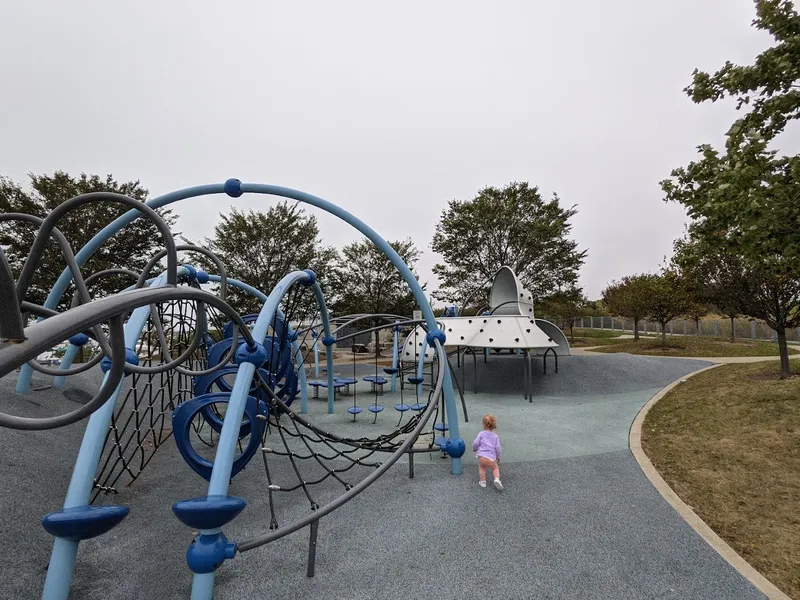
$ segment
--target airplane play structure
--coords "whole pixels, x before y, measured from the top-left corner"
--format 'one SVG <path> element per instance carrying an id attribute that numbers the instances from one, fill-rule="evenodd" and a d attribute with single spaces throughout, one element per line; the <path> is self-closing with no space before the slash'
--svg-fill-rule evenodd
<path id="1" fill-rule="evenodd" d="M 0 377 L 17 375 L 16 390 L 19 394 L 43 394 L 31 384 L 33 372 L 52 379 L 51 396 L 32 417 L 0 412 L 0 427 L 24 430 L 51 430 L 88 419 L 62 507 L 42 516 L 42 526 L 55 538 L 41 596 L 47 600 L 65 600 L 69 594 L 81 541 L 106 534 L 125 519 L 132 507 L 106 503 L 139 476 L 156 451 L 172 437 L 191 477 L 206 489 L 204 494 L 172 504 L 174 516 L 194 531 L 185 558 L 192 575 L 191 597 L 196 600 L 212 598 L 216 572 L 228 560 L 306 527 L 310 530 L 308 576 L 313 576 L 318 522 L 368 487 L 405 455 L 413 478 L 413 453 L 438 452 L 450 458 L 450 472 L 460 474 L 465 445 L 459 434 L 459 418 L 446 348 L 460 352 L 506 351 L 522 355 L 529 386 L 532 355 L 567 354 L 570 349 L 560 329 L 534 317 L 532 296 L 505 266 L 493 278 L 490 307 L 475 317 L 436 317 L 411 270 L 381 236 L 353 215 L 320 197 L 278 186 L 229 181 L 179 190 L 143 203 L 119 194 L 96 192 L 66 200 L 43 219 L 32 215 L 0 214 L 0 220 L 38 229 L 30 251 L 16 279 L 0 247 Z M 408 284 L 422 312 L 421 321 L 388 315 L 357 315 L 331 320 L 316 274 L 309 270 L 289 272 L 272 291 L 258 290 L 227 275 L 224 264 L 209 249 L 188 245 L 178 246 L 156 208 L 212 194 L 278 196 L 309 204 L 343 219 L 378 246 Z M 328 413 L 335 411 L 336 390 L 347 385 L 334 374 L 334 346 L 349 337 L 338 330 L 368 318 L 382 323 L 368 330 L 392 329 L 395 337 L 393 365 L 384 369 L 392 378 L 419 388 L 422 380 L 399 365 L 439 365 L 428 392 L 420 395 L 393 429 L 370 437 L 348 437 L 320 428 L 308 418 L 309 361 L 301 349 L 325 350 L 324 380 Z M 121 268 L 84 276 L 80 269 L 113 235 L 138 218 L 153 222 L 164 246 L 140 273 Z M 245 539 L 228 540 L 223 528 L 247 507 L 247 500 L 229 494 L 229 485 L 257 455 L 263 459 L 265 478 L 263 492 L 269 503 L 268 529 Z M 125 205 L 130 211 L 102 228 L 76 255 L 56 225 L 68 212 L 100 201 Z M 42 305 L 33 302 L 28 293 L 47 244 L 57 245 L 67 265 Z M 99 390 L 66 413 L 53 401 L 69 381 L 92 369 L 103 375 Z M 132 285 L 115 294 L 93 299 L 88 290 L 99 278 L 129 276 Z M 262 308 L 257 314 L 239 315 L 225 299 L 233 288 L 256 298 Z M 296 502 L 309 502 L 309 512 L 280 522 L 280 506 L 272 498 L 296 492 Z M 179 252 L 205 255 L 215 272 L 208 272 L 177 260 Z M 68 345 L 59 366 L 41 364 L 36 358 L 67 341 Z M 72 305 L 59 311 L 59 304 L 71 283 L 76 288 Z M 87 362 L 75 364 L 87 343 L 96 351 Z M 199 442 L 214 450 L 213 460 L 197 451 Z M 409 331 L 404 343 L 397 342 L 401 331 Z"/>

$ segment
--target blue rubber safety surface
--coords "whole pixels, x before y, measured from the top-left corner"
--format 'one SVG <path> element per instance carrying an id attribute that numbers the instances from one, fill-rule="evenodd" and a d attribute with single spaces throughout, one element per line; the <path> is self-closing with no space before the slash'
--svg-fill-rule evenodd
<path id="1" fill-rule="evenodd" d="M 415 456 L 415 479 L 409 479 L 405 459 L 354 500 L 320 521 L 315 578 L 306 578 L 308 529 L 225 562 L 217 573 L 216 599 L 266 598 L 401 599 L 428 597 L 443 599 L 694 599 L 745 600 L 764 598 L 689 527 L 648 482 L 628 449 L 628 430 L 638 410 L 664 385 L 707 364 L 703 362 L 610 355 L 561 357 L 559 375 L 534 369 L 535 402 L 524 401 L 520 388 L 511 389 L 517 371 L 522 382 L 521 362 L 494 357 L 479 372 L 479 393 L 466 392 L 470 423 L 459 414 L 461 433 L 467 444 L 463 476 L 449 475 L 449 463 L 439 452 Z M 131 506 L 130 515 L 109 534 L 81 543 L 71 599 L 188 598 L 192 579 L 184 558 L 192 533 L 171 514 L 171 503 L 205 494 L 206 484 L 183 463 L 171 439 L 165 442 L 141 478 L 100 502 Z M 0 598 L 39 598 L 52 541 L 39 522 L 45 512 L 60 509 L 85 422 L 51 432 L 0 431 L 0 524 L 2 528 Z M 249 506 L 224 530 L 231 540 L 245 540 L 269 530 L 266 482 L 258 456 L 232 483 L 229 494 L 244 497 Z M 480 489 L 471 445 L 486 411 L 496 415 L 503 447 L 501 474 L 506 490 Z M 345 403 L 337 403 L 335 415 L 326 415 L 326 401 L 308 399 L 312 421 L 342 435 L 374 436 L 393 428 L 397 419 L 352 420 Z M 14 395 L 12 378 L 0 379 L 0 403 L 8 413 L 38 415 L 74 407 L 59 391 L 45 390 L 25 396 Z M 281 526 L 309 512 L 309 503 L 301 492 L 276 495 L 276 511 Z M 275 482 L 290 483 L 292 472 L 282 463 L 270 467 Z M 324 503 L 342 492 L 335 484 L 328 491 L 311 489 Z M 345 475 L 353 483 L 371 471 L 367 467 Z M 359 403 L 367 406 L 374 397 L 359 390 Z M 400 397 L 388 392 L 382 401 L 391 407 Z M 487 394 L 484 384 L 502 393 Z"/>

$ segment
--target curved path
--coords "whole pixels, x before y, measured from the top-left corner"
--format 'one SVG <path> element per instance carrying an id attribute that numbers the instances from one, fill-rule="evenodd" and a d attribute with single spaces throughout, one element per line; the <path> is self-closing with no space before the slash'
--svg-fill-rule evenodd
<path id="1" fill-rule="evenodd" d="M 491 412 L 497 416 L 504 454 L 502 465 L 505 492 L 478 488 L 473 454 L 465 455 L 465 476 L 453 477 L 438 456 L 417 458 L 416 479 L 410 480 L 404 467 L 394 468 L 363 494 L 320 523 L 315 579 L 305 578 L 307 535 L 305 531 L 230 561 L 218 572 L 217 599 L 322 597 L 336 599 L 482 598 L 527 599 L 753 599 L 765 597 L 698 536 L 648 481 L 627 445 L 630 426 L 642 406 L 669 382 L 711 364 L 709 362 L 616 355 L 560 357 L 560 374 L 542 375 L 538 364 L 533 404 L 521 399 L 521 364 L 513 359 L 492 357 L 488 365 L 479 364 L 479 388 L 483 393 L 466 392 L 472 422 L 462 425 L 468 444 L 478 431 L 481 413 Z M 190 577 L 183 561 L 188 533 L 169 512 L 172 501 L 197 494 L 201 483 L 182 466 L 173 445 L 167 444 L 152 463 L 152 470 L 114 500 L 132 505 L 131 515 L 111 534 L 86 543 L 79 554 L 75 583 L 75 598 L 188 597 Z M 28 502 L 15 523 L 1 523 L 15 541 L 9 546 L 0 545 L 0 560 L 21 577 L 0 579 L 0 597 L 38 598 L 49 545 L 37 519 L 57 506 L 63 493 L 60 477 L 42 500 L 46 476 L 71 465 L 77 445 L 63 457 L 46 456 L 41 438 L 23 443 L 32 454 L 18 455 L 22 439 L 15 439 L 14 469 L 29 465 L 24 488 L 13 491 L 14 502 Z M 252 477 L 233 480 L 232 492 L 253 501 L 230 528 L 233 536 L 247 537 L 266 528 L 268 521 L 258 494 L 264 495 L 263 478 Z M 396 416 L 384 413 L 375 427 L 365 418 L 352 425 L 343 413 L 325 418 L 322 403 L 312 403 L 313 419 L 369 436 Z M 12 493 L 8 488 L 0 498 L 0 519 L 5 520 Z M 0 435 L 0 453 L 9 452 L 8 436 Z M 387 393 L 380 402 L 390 407 L 396 400 Z M 465 380 L 471 380 L 471 361 Z"/>

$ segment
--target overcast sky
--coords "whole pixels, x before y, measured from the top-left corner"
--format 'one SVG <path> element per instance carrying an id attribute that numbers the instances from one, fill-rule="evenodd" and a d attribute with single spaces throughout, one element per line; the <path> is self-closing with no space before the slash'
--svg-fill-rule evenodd
<path id="1" fill-rule="evenodd" d="M 154 196 L 187 186 L 224 181 L 227 177 L 290 186 L 324 197 L 350 210 L 388 239 L 411 237 L 424 252 L 419 268 L 421 279 L 433 281 L 429 268 L 438 260 L 429 247 L 436 221 L 449 199 L 469 199 L 483 186 L 527 180 L 548 196 L 557 191 L 565 205 L 577 204 L 573 235 L 589 253 L 580 280 L 587 294 L 595 299 L 609 280 L 636 272 L 654 271 L 684 228 L 683 208 L 663 203 L 658 183 L 674 168 L 691 161 L 700 142 L 719 144 L 735 113 L 731 105 L 694 105 L 683 92 L 695 66 L 712 71 L 728 60 L 748 63 L 770 40 L 749 25 L 754 15 L 753 0 L 412 1 L 226 2 L 6 1 L 0 11 L 0 173 L 22 182 L 28 172 L 112 173 L 120 180 L 140 179 Z M 218 214 L 229 209 L 231 198 L 216 196 L 177 204 L 178 230 L 194 240 L 210 234 Z M 358 237 L 354 229 L 319 212 L 323 241 L 339 246 Z M 243 196 L 235 205 L 266 209 L 272 199 Z"/>

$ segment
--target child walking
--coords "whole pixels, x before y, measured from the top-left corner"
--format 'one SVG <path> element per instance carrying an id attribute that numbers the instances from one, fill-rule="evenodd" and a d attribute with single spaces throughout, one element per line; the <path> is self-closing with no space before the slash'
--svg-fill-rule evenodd
<path id="1" fill-rule="evenodd" d="M 478 457 L 479 473 L 479 485 L 484 488 L 486 487 L 486 470 L 491 469 L 494 479 L 494 485 L 496 489 L 502 490 L 503 486 L 500 479 L 499 464 L 501 456 L 501 445 L 499 437 L 494 431 L 497 426 L 496 418 L 492 414 L 488 414 L 482 417 L 483 430 L 478 434 L 473 443 L 473 451 L 475 451 Z"/>

